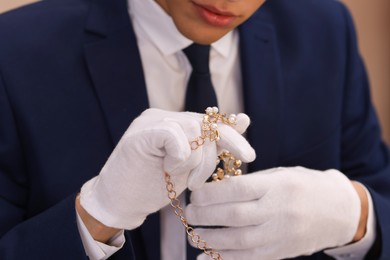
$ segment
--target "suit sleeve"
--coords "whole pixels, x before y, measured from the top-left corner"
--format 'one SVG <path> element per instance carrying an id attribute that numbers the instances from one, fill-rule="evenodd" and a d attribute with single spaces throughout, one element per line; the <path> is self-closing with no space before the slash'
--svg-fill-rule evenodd
<path id="1" fill-rule="evenodd" d="M 377 238 L 373 247 L 366 258 L 371 259 L 390 259 L 390 253 L 390 154 L 389 149 L 382 140 L 379 123 L 374 109 L 370 99 L 369 84 L 363 63 L 358 51 L 356 36 L 353 23 L 350 15 L 344 6 L 340 5 L 342 7 L 347 27 L 346 33 L 347 37 L 346 51 L 348 54 L 346 65 L 346 70 L 342 126 L 341 161 L 341 169 L 350 179 L 359 181 L 366 186 L 370 193 L 373 201 L 377 225 Z"/>
<path id="2" fill-rule="evenodd" d="M 0 73 L 0 259 L 12 260 L 21 259 L 87 259 L 83 247 L 76 223 L 76 216 L 74 203 L 75 199 L 75 194 L 70 196 L 61 202 L 33 217 L 28 218 L 29 196 L 29 179 L 35 176 L 28 176 L 25 163 L 24 165 L 22 146 L 18 138 L 18 132 L 24 129 L 17 129 L 13 114 L 7 95 L 3 81 Z"/>

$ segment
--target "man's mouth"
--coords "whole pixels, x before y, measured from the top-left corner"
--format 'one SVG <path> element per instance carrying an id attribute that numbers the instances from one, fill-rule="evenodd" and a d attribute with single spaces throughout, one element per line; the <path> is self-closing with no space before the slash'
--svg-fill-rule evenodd
<path id="1" fill-rule="evenodd" d="M 237 16 L 230 12 L 224 11 L 217 8 L 213 6 L 208 5 L 204 5 L 198 4 L 193 2 L 194 5 L 199 14 L 204 21 L 210 25 L 218 27 L 227 27 L 235 20 L 236 20 Z"/>

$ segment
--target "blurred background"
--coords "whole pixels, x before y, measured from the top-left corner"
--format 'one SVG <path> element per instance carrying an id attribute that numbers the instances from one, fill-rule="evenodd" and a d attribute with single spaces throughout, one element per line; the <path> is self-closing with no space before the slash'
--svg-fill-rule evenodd
<path id="1" fill-rule="evenodd" d="M 390 144 L 390 54 L 390 0 L 377 0 L 373 1 L 361 0 L 342 0 L 349 8 L 354 18 L 357 30 L 361 53 L 365 61 L 371 84 L 372 94 L 372 98 L 375 104 L 381 123 L 384 137 L 388 144 Z M 37 0 L 0 0 L 0 13 L 17 7 Z"/>

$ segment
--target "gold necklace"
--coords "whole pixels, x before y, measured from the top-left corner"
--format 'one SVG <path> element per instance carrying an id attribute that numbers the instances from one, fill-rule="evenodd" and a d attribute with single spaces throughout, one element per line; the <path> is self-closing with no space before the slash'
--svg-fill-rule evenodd
<path id="1" fill-rule="evenodd" d="M 212 259 L 217 260 L 223 260 L 221 254 L 211 247 L 195 232 L 194 228 L 189 225 L 179 199 L 177 198 L 177 194 L 174 188 L 174 185 L 169 174 L 165 173 L 166 190 L 168 191 L 168 197 L 170 200 L 170 204 L 173 209 L 176 216 L 178 216 L 186 231 L 188 238 L 195 244 L 197 248 L 201 250 Z M 209 139 L 211 142 L 220 140 L 220 135 L 217 123 L 223 123 L 232 126 L 236 124 L 236 117 L 233 113 L 227 117 L 226 114 L 220 114 L 217 107 L 208 107 L 205 111 L 206 113 L 203 118 L 201 136 L 197 137 L 194 141 L 190 142 L 190 146 L 192 150 L 196 150 L 204 144 L 206 139 Z M 218 157 L 219 162 L 223 161 L 223 168 L 217 168 L 216 172 L 212 174 L 212 181 L 219 181 L 228 178 L 231 176 L 238 176 L 242 174 L 241 170 L 237 168 L 241 167 L 241 161 L 237 159 L 228 151 L 223 151 Z"/>

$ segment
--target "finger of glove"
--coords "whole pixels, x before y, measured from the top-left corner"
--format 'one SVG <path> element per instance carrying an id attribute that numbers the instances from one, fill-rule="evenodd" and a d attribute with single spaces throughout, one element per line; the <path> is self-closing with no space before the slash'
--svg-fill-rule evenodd
<path id="1" fill-rule="evenodd" d="M 243 113 L 239 113 L 236 117 L 236 123 L 233 127 L 238 133 L 242 134 L 246 131 L 250 124 L 250 119 L 247 115 Z"/>
<path id="2" fill-rule="evenodd" d="M 217 144 L 219 149 L 230 151 L 235 157 L 245 162 L 251 162 L 255 160 L 256 156 L 255 150 L 251 146 L 245 138 L 238 133 L 231 127 L 227 125 L 217 125 L 220 132 L 220 139 Z"/>
<path id="3" fill-rule="evenodd" d="M 196 206 L 192 204 L 189 204 L 186 209 L 187 220 L 191 225 L 200 226 L 222 226 L 239 227 L 262 224 L 272 218 L 271 213 L 264 205 L 260 205 L 256 199 L 251 201 L 226 203 L 222 204 L 216 204 L 209 206 Z"/>
<path id="4" fill-rule="evenodd" d="M 168 117 L 164 118 L 163 122 L 175 122 L 179 125 L 181 126 L 183 132 L 184 132 L 188 139 L 188 143 L 193 140 L 194 140 L 199 136 L 201 135 L 201 117 L 199 117 L 195 115 L 191 115 L 183 113 L 180 113 L 174 117 Z"/>
<path id="5" fill-rule="evenodd" d="M 203 157 L 202 150 L 203 146 L 195 150 L 191 150 L 191 142 L 201 135 L 200 118 L 197 114 L 185 114 L 183 113 L 174 117 L 169 117 L 164 119 L 164 122 L 177 124 L 182 130 L 182 131 L 186 137 L 185 145 L 189 148 L 190 154 L 187 158 L 186 162 L 177 166 L 176 168 L 171 168 L 169 172 L 173 175 L 179 174 L 184 172 L 188 173 L 189 172 L 198 166 L 203 164 L 201 162 Z"/>
<path id="6" fill-rule="evenodd" d="M 278 168 L 274 168 L 263 171 L 260 171 L 252 174 L 248 174 L 240 176 L 234 176 L 225 180 L 217 182 L 206 183 L 199 189 L 191 193 L 191 200 L 192 204 L 198 206 L 203 206 L 227 203 L 232 202 L 241 202 L 260 199 L 273 185 L 277 185 L 277 180 L 273 180 L 272 175 L 278 171 Z"/>
<path id="7" fill-rule="evenodd" d="M 161 122 L 155 122 L 148 126 L 128 132 L 121 139 L 117 146 L 118 150 L 123 150 L 123 152 L 130 152 L 132 156 L 140 156 L 139 160 L 143 156 L 149 156 L 162 157 L 168 155 L 179 160 L 185 160 L 190 156 L 191 150 L 188 141 L 188 139 L 180 125 L 172 121 L 163 121 Z"/>
<path id="8" fill-rule="evenodd" d="M 133 121 L 127 132 L 131 133 L 135 131 L 138 131 L 149 128 L 153 128 L 157 124 L 163 122 L 175 122 L 182 126 L 183 130 L 186 134 L 189 140 L 195 139 L 196 137 L 200 135 L 201 129 L 202 114 L 182 112 L 175 112 L 162 110 L 160 109 L 152 108 L 146 110 L 138 117 Z"/>
<path id="9" fill-rule="evenodd" d="M 261 233 L 262 229 L 261 226 L 247 226 L 245 227 L 234 227 L 211 229 L 198 228 L 194 230 L 202 239 L 206 241 L 209 246 L 217 250 L 240 250 L 253 248 L 265 245 L 269 245 L 275 242 L 273 238 L 267 236 L 270 234 L 265 234 Z"/>
<path id="10" fill-rule="evenodd" d="M 203 118 L 203 114 L 192 112 L 177 112 L 164 110 L 156 108 L 149 108 L 142 112 L 140 116 L 137 118 L 151 118 L 155 119 L 160 120 L 163 118 L 177 118 L 190 117 L 194 118 L 201 119 Z"/>
<path id="11" fill-rule="evenodd" d="M 165 153 L 163 161 L 164 165 L 164 170 L 168 172 L 173 172 L 179 167 L 185 163 L 191 155 L 191 151 L 190 147 L 188 143 L 188 139 L 182 129 L 180 125 L 175 122 L 162 122 L 157 125 L 151 129 L 146 129 L 141 132 L 146 135 L 145 138 L 149 139 L 149 143 L 156 146 L 154 147 L 145 147 L 142 149 L 147 149 L 153 151 L 153 148 L 157 149 L 157 151 L 162 151 L 160 154 L 156 153 L 155 156 L 161 156 Z"/>
<path id="12" fill-rule="evenodd" d="M 200 163 L 202 154 L 200 148 L 196 151 L 192 151 L 190 145 L 191 141 L 195 140 L 197 137 L 201 135 L 201 116 L 197 114 L 193 113 L 192 114 L 186 113 L 173 113 L 173 116 L 164 118 L 163 122 L 166 123 L 175 124 L 180 127 L 176 129 L 178 132 L 182 132 L 186 138 L 186 140 L 182 139 L 182 144 L 187 147 L 185 156 L 187 160 L 184 164 L 178 165 L 174 168 L 169 169 L 171 174 L 173 175 L 177 174 L 181 172 L 188 172 L 196 167 Z M 169 160 L 171 157 L 167 156 L 166 160 Z M 188 156 L 188 150 L 191 153 Z"/>
<path id="13" fill-rule="evenodd" d="M 198 148 L 196 152 L 201 153 L 201 159 L 199 164 L 192 171 L 189 176 L 188 181 L 188 188 L 191 190 L 195 190 L 201 188 L 205 183 L 208 178 L 212 175 L 214 171 L 216 166 L 217 150 L 215 143 L 209 141 L 207 139 L 201 149 Z"/>

